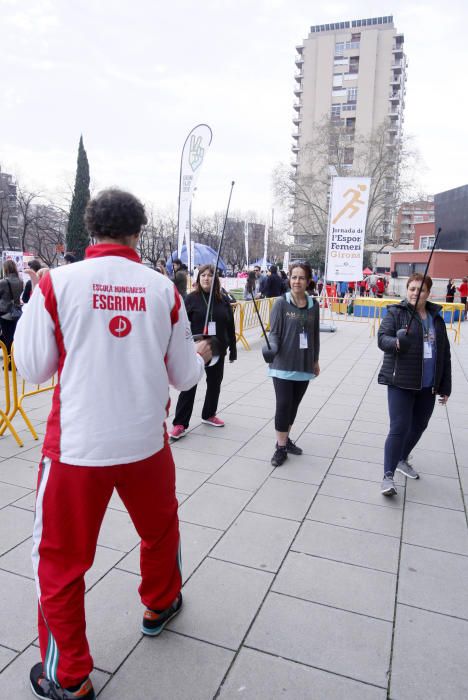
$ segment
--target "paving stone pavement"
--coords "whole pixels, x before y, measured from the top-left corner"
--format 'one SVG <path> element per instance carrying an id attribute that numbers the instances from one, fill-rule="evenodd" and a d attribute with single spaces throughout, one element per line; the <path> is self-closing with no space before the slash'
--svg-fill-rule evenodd
<path id="1" fill-rule="evenodd" d="M 375 382 L 381 355 L 366 323 L 339 323 L 337 334 L 322 334 L 321 375 L 311 383 L 300 408 L 292 436 L 305 449 L 302 457 L 291 456 L 282 468 L 274 469 L 269 465 L 274 445 L 274 392 L 261 356 L 258 333 L 251 334 L 252 352 L 239 348 L 239 361 L 226 367 L 219 410 L 227 425 L 217 430 L 200 422 L 203 387 L 198 392 L 190 433 L 174 446 L 184 560 L 184 609 L 159 639 L 141 638 L 140 625 L 138 538 L 122 503 L 114 494 L 101 530 L 95 563 L 86 578 L 88 631 L 96 668 L 92 677 L 100 699 L 209 700 L 213 698 L 352 700 L 465 700 L 468 696 L 468 528 L 468 329 L 460 345 L 452 345 L 454 390 L 446 408 L 437 405 L 429 429 L 414 452 L 414 463 L 422 479 L 406 484 L 400 475 L 398 497 L 388 501 L 379 494 L 383 448 L 388 423 L 385 389 Z M 31 697 L 28 685 L 29 668 L 37 659 L 35 587 L 29 557 L 39 445 L 25 431 L 19 417 L 15 422 L 27 442 L 19 449 L 10 436 L 0 437 L 0 686 L 2 696 L 22 700 Z M 50 404 L 49 393 L 29 399 L 25 408 L 42 435 Z"/>

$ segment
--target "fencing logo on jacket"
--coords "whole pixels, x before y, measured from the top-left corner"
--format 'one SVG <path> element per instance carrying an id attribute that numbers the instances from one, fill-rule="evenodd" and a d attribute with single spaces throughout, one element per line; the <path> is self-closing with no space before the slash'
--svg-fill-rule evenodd
<path id="1" fill-rule="evenodd" d="M 131 331 L 132 325 L 129 319 L 123 316 L 115 316 L 110 320 L 109 325 L 109 329 L 112 335 L 119 338 L 126 337 Z"/>

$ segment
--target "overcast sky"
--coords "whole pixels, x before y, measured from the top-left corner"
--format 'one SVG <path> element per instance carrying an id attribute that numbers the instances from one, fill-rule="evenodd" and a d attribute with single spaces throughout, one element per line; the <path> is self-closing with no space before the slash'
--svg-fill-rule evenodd
<path id="1" fill-rule="evenodd" d="M 290 162 L 295 46 L 304 40 L 313 24 L 393 14 L 397 29 L 405 34 L 405 49 L 409 63 L 404 133 L 414 135 L 426 165 L 422 184 L 429 194 L 468 183 L 467 92 L 464 82 L 467 60 L 468 3 L 464 0 L 427 1 L 358 2 L 351 13 L 349 2 L 329 2 L 321 6 L 308 0 L 51 0 L 0 0 L 1 49 L 0 112 L 0 165 L 29 187 L 52 191 L 73 184 L 79 135 L 83 133 L 94 188 L 117 185 L 131 190 L 147 202 L 162 207 L 175 206 L 177 200 L 180 153 L 186 135 L 195 124 L 205 122 L 213 129 L 213 140 L 198 183 L 194 214 L 225 208 L 231 179 L 236 180 L 232 208 L 267 213 L 272 206 L 271 173 L 278 161 Z"/>

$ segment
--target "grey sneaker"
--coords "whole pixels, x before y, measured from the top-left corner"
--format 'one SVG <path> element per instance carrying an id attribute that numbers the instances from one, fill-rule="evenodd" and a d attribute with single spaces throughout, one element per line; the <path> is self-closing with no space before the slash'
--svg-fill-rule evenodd
<path id="1" fill-rule="evenodd" d="M 396 470 L 404 475 L 408 478 L 413 479 L 419 479 L 419 475 L 412 467 L 407 460 L 402 460 L 397 464 Z"/>
<path id="2" fill-rule="evenodd" d="M 393 474 L 386 474 L 383 479 L 381 487 L 381 491 L 382 495 L 389 497 L 393 496 L 397 494 L 397 490 L 394 483 Z"/>

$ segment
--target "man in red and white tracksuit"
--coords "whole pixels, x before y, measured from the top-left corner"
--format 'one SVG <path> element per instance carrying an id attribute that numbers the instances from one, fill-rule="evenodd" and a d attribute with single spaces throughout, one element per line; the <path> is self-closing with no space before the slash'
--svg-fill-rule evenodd
<path id="1" fill-rule="evenodd" d="M 55 269 L 41 279 L 19 321 L 15 337 L 15 359 L 20 374 L 32 383 L 41 383 L 58 373 L 39 469 L 32 556 L 39 603 L 39 634 L 42 662 L 32 667 L 30 680 L 33 693 L 40 698 L 79 698 L 93 700 L 95 696 L 89 676 L 93 663 L 85 633 L 84 574 L 92 566 L 100 527 L 114 487 L 123 501 L 141 538 L 141 583 L 139 592 L 145 608 L 142 632 L 156 636 L 182 605 L 175 470 L 165 425 L 169 404 L 169 383 L 179 390 L 189 390 L 204 374 L 204 364 L 212 357 L 208 342 L 194 344 L 184 306 L 171 280 L 141 264 L 136 248 L 141 227 L 147 222 L 143 206 L 133 195 L 117 190 L 106 190 L 88 204 L 86 219 L 88 230 L 99 242 L 87 249 L 85 261 Z"/>

